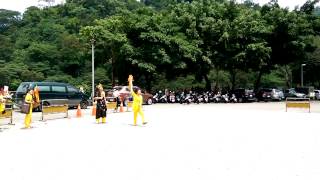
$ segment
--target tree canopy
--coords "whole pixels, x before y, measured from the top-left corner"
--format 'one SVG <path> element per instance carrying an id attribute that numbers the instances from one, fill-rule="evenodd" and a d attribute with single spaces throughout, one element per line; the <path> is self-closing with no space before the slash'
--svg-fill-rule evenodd
<path id="1" fill-rule="evenodd" d="M 14 89 L 23 81 L 52 81 L 67 82 L 77 86 L 83 86 L 88 91 L 91 84 L 91 42 L 95 43 L 96 83 L 102 83 L 110 87 L 117 84 L 127 84 L 127 74 L 133 74 L 138 85 L 149 90 L 166 86 L 173 88 L 188 88 L 186 80 L 192 81 L 192 84 L 210 89 L 215 88 L 225 88 L 248 87 L 257 89 L 264 86 L 276 86 L 286 88 L 300 85 L 300 65 L 306 62 L 305 73 L 305 82 L 309 85 L 320 87 L 320 79 L 314 75 L 319 74 L 320 62 L 319 55 L 320 43 L 320 27 L 319 8 L 315 6 L 318 0 L 309 0 L 300 8 L 291 11 L 278 5 L 277 1 L 273 0 L 266 5 L 260 6 L 250 1 L 246 1 L 242 4 L 232 0 L 144 0 L 140 2 L 133 0 L 67 0 L 65 4 L 40 8 L 36 7 L 29 7 L 22 15 L 18 12 L 0 9 L 0 68 L 1 84 L 5 84 Z"/>

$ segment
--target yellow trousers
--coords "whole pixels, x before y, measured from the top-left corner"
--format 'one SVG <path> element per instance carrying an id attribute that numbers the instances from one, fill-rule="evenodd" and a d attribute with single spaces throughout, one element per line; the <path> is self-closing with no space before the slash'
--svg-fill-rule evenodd
<path id="1" fill-rule="evenodd" d="M 0 112 L 2 113 L 5 109 L 5 104 L 0 103 Z"/>
<path id="2" fill-rule="evenodd" d="M 142 110 L 142 108 L 136 108 L 138 109 L 134 109 L 134 125 L 137 125 L 137 117 L 139 113 L 142 119 L 142 120 L 143 125 L 145 121 L 144 117 L 144 114 Z"/>
<path id="3" fill-rule="evenodd" d="M 24 124 L 25 124 L 25 128 L 30 128 L 30 127 L 32 120 L 32 112 L 28 114 L 26 114 Z"/>
<path id="4" fill-rule="evenodd" d="M 102 123 L 106 123 L 106 117 L 105 117 L 103 118 L 102 119 Z M 100 123 L 100 118 L 96 119 L 96 122 L 99 123 Z"/>

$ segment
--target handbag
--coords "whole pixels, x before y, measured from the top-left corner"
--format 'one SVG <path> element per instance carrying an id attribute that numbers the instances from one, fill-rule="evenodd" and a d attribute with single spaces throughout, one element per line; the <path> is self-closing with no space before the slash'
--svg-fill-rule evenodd
<path id="1" fill-rule="evenodd" d="M 30 110 L 30 104 L 24 103 L 21 108 L 21 112 L 25 114 L 29 114 Z"/>

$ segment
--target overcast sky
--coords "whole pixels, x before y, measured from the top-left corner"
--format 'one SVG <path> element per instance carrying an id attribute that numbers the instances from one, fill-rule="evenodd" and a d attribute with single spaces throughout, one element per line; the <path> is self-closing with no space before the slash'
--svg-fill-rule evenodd
<path id="1" fill-rule="evenodd" d="M 31 6 L 35 6 L 39 5 L 38 0 L 0 0 L 0 9 L 5 9 L 14 10 L 22 12 L 28 7 Z M 306 0 L 278 0 L 279 4 L 283 7 L 288 7 L 291 9 L 293 9 L 296 5 L 300 5 L 300 6 L 306 2 Z M 269 0 L 254 0 L 254 2 L 262 4 L 269 2 Z M 56 0 L 58 3 L 64 0 Z M 237 0 L 240 2 L 243 0 Z"/>

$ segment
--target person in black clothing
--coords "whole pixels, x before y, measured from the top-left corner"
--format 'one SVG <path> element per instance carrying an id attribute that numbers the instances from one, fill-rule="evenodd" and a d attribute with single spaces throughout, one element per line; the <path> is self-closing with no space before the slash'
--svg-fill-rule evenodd
<path id="1" fill-rule="evenodd" d="M 96 95 L 94 99 L 95 99 L 97 103 L 96 114 L 96 122 L 99 123 L 100 123 L 100 118 L 102 118 L 102 123 L 106 123 L 106 116 L 107 112 L 106 101 L 105 93 L 101 84 L 100 83 L 97 87 Z"/>

